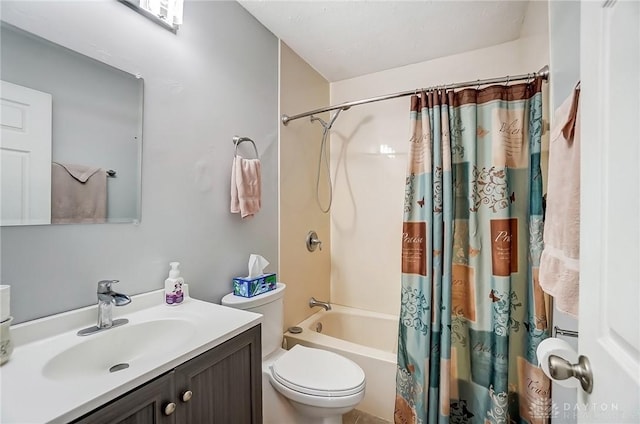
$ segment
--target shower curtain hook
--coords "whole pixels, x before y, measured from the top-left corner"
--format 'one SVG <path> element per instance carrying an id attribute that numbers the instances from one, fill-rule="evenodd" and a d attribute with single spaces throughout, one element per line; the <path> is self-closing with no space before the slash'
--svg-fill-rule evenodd
<path id="1" fill-rule="evenodd" d="M 507 87 L 510 81 L 510 77 L 511 76 L 507 75 L 506 80 L 505 87 Z"/>
<path id="2" fill-rule="evenodd" d="M 478 79 L 477 82 L 476 90 L 479 90 L 480 88 L 480 79 Z"/>

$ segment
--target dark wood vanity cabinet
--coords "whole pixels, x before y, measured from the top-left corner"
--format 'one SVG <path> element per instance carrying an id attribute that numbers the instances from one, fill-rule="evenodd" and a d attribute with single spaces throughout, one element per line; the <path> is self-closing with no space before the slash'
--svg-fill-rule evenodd
<path id="1" fill-rule="evenodd" d="M 259 327 L 254 327 L 249 334 L 245 333 L 211 350 L 176 368 L 175 373 L 176 390 L 179 396 L 180 406 L 177 410 L 177 423 L 184 424 L 217 423 L 262 423 L 262 390 L 260 334 Z"/>
<path id="2" fill-rule="evenodd" d="M 262 424 L 262 405 L 260 324 L 189 361 L 81 418 L 74 423 L 87 424 L 228 424 Z"/>
<path id="3" fill-rule="evenodd" d="M 94 411 L 78 420 L 74 423 L 92 424 L 175 424 L 173 415 L 165 415 L 163 410 L 167 407 L 175 393 L 174 376 L 174 370 L 157 378 L 148 383 Z"/>

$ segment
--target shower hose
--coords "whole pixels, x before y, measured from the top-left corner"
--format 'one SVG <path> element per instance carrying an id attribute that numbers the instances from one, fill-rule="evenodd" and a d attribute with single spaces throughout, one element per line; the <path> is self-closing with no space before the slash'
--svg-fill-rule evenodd
<path id="1" fill-rule="evenodd" d="M 313 122 L 318 120 L 323 127 L 323 132 L 317 169 L 316 186 L 316 201 L 320 209 L 324 213 L 328 213 L 331 208 L 333 198 L 331 177 L 330 172 L 329 156 L 327 150 L 328 145 L 327 140 L 329 132 L 332 126 L 340 113 L 344 109 L 338 109 L 328 123 L 323 120 L 312 115 L 310 118 L 312 123 Z M 323 207 L 320 198 L 320 194 L 319 187 L 321 170 L 323 161 L 324 162 L 328 181 L 329 201 L 327 207 Z"/>

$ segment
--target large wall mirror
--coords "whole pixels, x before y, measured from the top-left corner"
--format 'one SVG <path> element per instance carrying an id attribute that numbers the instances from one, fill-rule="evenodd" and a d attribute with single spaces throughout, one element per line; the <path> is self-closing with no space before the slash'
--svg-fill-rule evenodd
<path id="1" fill-rule="evenodd" d="M 143 101 L 143 83 L 142 79 L 5 23 L 0 22 L 1 131 L 0 140 L 0 225 L 36 225 L 58 223 L 137 223 L 140 219 L 141 165 Z"/>

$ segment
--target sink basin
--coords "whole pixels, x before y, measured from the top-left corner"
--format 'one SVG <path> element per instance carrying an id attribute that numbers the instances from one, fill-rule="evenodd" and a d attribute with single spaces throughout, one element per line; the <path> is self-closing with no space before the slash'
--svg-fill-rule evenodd
<path id="1" fill-rule="evenodd" d="M 42 371 L 44 376 L 49 379 L 61 381 L 94 378 L 98 376 L 105 376 L 135 366 L 135 364 L 166 353 L 178 348 L 196 333 L 196 327 L 193 322 L 183 319 L 161 319 L 137 323 L 128 323 L 121 327 L 114 328 L 89 336 L 83 341 L 61 352 L 46 362 Z"/>

